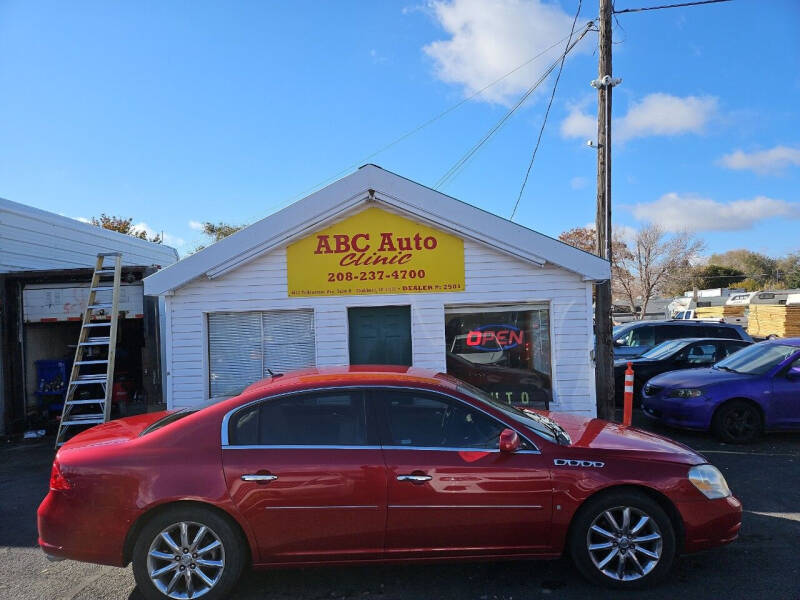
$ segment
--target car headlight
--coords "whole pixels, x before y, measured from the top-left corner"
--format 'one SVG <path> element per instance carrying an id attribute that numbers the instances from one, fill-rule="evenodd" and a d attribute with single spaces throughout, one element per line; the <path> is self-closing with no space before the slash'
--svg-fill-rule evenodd
<path id="1" fill-rule="evenodd" d="M 693 398 L 701 396 L 703 392 L 699 389 L 685 388 L 677 388 L 679 389 L 674 389 L 668 392 L 667 397 L 680 398 Z"/>
<path id="2" fill-rule="evenodd" d="M 692 467 L 689 471 L 688 477 L 694 486 L 709 499 L 717 499 L 726 498 L 732 494 L 723 475 L 717 468 L 709 464 L 703 464 Z"/>

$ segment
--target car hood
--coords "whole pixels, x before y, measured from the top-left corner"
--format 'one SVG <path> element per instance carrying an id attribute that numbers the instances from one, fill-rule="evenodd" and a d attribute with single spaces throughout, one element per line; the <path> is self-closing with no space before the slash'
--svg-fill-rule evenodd
<path id="1" fill-rule="evenodd" d="M 659 375 L 649 380 L 650 384 L 659 386 L 670 387 L 680 386 L 683 387 L 697 387 L 713 385 L 731 382 L 735 381 L 740 382 L 754 376 L 711 368 L 699 368 L 697 369 L 688 369 L 673 371 Z"/>
<path id="2" fill-rule="evenodd" d="M 632 458 L 641 458 L 690 464 L 699 464 L 708 462 L 704 457 L 685 445 L 662 436 L 641 430 L 637 428 L 614 423 L 600 419 L 582 417 L 570 414 L 550 412 L 545 414 L 562 426 L 570 436 L 573 447 L 607 451 L 611 454 L 618 454 Z"/>

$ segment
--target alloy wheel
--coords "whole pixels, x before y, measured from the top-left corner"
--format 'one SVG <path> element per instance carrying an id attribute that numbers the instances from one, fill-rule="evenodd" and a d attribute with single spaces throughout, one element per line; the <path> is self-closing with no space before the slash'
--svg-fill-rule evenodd
<path id="1" fill-rule="evenodd" d="M 224 546 L 215 532 L 207 526 L 196 522 L 182 521 L 165 527 L 153 540 L 147 553 L 147 571 L 152 582 L 156 588 L 169 598 L 180 600 L 202 597 L 214 588 L 222 576 L 225 565 L 225 557 Z"/>
<path id="2" fill-rule="evenodd" d="M 587 532 L 586 542 L 589 555 L 595 567 L 606 576 L 615 581 L 635 581 L 648 575 L 658 564 L 661 558 L 663 546 L 662 534 L 655 520 L 643 511 L 635 507 L 618 506 L 603 511 L 593 521 Z"/>
<path id="3" fill-rule="evenodd" d="M 731 439 L 742 440 L 747 440 L 753 437 L 757 431 L 758 427 L 758 418 L 753 409 L 747 406 L 742 406 L 730 410 L 724 415 L 723 426 L 725 432 L 729 435 Z"/>

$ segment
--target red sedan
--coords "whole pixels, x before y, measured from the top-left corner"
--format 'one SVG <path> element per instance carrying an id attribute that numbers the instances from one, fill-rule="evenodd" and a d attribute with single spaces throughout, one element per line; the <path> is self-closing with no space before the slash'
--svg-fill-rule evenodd
<path id="1" fill-rule="evenodd" d="M 515 409 L 452 377 L 418 369 L 354 367 L 297 372 L 256 383 L 239 396 L 199 410 L 155 413 L 109 422 L 78 435 L 60 449 L 53 464 L 50 491 L 38 509 L 39 543 L 47 555 L 125 567 L 131 560 L 137 584 L 146 598 L 226 598 L 247 564 L 256 567 L 458 559 L 557 558 L 568 550 L 580 571 L 591 580 L 623 588 L 642 586 L 665 576 L 677 552 L 692 552 L 734 541 L 741 525 L 741 507 L 718 470 L 690 449 L 656 435 L 596 419 Z"/>

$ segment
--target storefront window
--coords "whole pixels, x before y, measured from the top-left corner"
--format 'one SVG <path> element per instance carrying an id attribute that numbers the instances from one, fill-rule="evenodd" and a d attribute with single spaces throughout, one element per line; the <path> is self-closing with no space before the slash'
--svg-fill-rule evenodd
<path id="1" fill-rule="evenodd" d="M 209 393 L 212 398 L 226 397 L 238 394 L 247 386 L 273 373 L 283 373 L 315 365 L 315 340 L 313 310 L 285 310 L 280 311 L 209 313 L 208 319 Z"/>
<path id="2" fill-rule="evenodd" d="M 552 399 L 550 330 L 549 325 L 549 309 L 545 306 L 507 308 L 499 307 L 446 309 L 445 325 L 447 368 L 448 373 L 485 391 L 497 399 L 514 405 L 546 407 Z"/>

